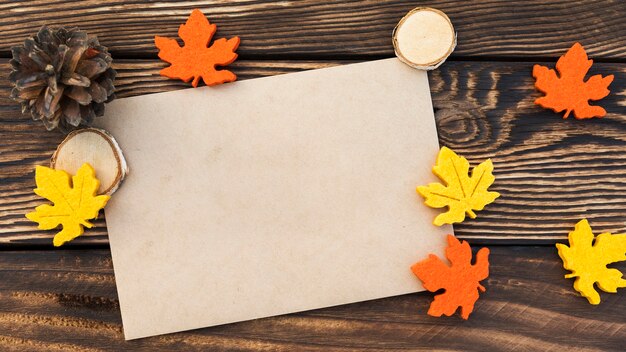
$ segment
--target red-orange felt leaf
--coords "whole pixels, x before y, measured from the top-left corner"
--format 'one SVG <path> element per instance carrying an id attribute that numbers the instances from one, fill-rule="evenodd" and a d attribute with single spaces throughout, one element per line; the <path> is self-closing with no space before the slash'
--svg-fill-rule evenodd
<path id="1" fill-rule="evenodd" d="M 172 65 L 160 71 L 161 75 L 171 78 L 178 79 L 188 82 L 193 79 L 192 86 L 197 87 L 200 77 L 208 87 L 214 85 L 236 80 L 236 75 L 227 70 L 217 70 L 216 66 L 225 66 L 234 62 L 237 57 L 235 51 L 238 47 L 240 42 L 239 36 L 227 40 L 223 38 L 214 41 L 212 45 L 208 46 L 216 30 L 216 25 L 210 23 L 200 10 L 194 9 L 185 24 L 181 25 L 178 32 L 179 37 L 183 40 L 185 45 L 181 48 L 176 40 L 165 37 L 155 36 L 155 44 L 160 51 L 158 57 Z"/>
<path id="2" fill-rule="evenodd" d="M 462 319 L 467 319 L 473 310 L 475 303 L 479 296 L 478 290 L 485 292 L 485 288 L 478 283 L 489 276 L 488 248 L 481 248 L 476 255 L 476 263 L 472 265 L 472 250 L 466 241 L 461 242 L 452 235 L 448 235 L 448 246 L 446 250 L 446 256 L 450 263 L 450 267 L 435 255 L 430 254 L 428 258 L 411 266 L 412 272 L 421 280 L 425 289 L 432 292 L 444 289 L 443 293 L 436 295 L 428 311 L 429 315 L 437 317 L 442 315 L 451 316 L 460 306 Z"/>
<path id="3" fill-rule="evenodd" d="M 610 93 L 608 87 L 614 79 L 613 75 L 606 76 L 594 75 L 585 82 L 584 78 L 594 62 L 589 59 L 581 43 L 575 43 L 555 64 L 560 76 L 552 69 L 539 65 L 533 65 L 533 75 L 536 80 L 535 85 L 537 89 L 547 94 L 535 100 L 535 103 L 545 108 L 549 108 L 557 112 L 565 111 L 564 119 L 572 112 L 577 119 L 582 119 L 606 116 L 606 111 L 601 106 L 589 106 L 589 100 L 599 100 L 605 97 Z"/>

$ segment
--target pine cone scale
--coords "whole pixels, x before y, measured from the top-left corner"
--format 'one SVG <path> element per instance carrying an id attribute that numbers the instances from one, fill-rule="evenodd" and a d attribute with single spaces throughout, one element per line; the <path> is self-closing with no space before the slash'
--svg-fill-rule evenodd
<path id="1" fill-rule="evenodd" d="M 53 92 L 51 89 L 46 90 L 45 98 L 44 103 L 45 101 L 44 108 L 44 117 L 50 117 L 56 113 L 59 108 L 59 102 L 63 96 L 64 87 L 62 87 Z"/>
<path id="2" fill-rule="evenodd" d="M 90 94 L 93 101 L 97 103 L 102 103 L 106 101 L 108 97 L 107 91 L 101 86 L 96 82 L 92 82 L 92 83 L 88 89 L 89 93 Z"/>
<path id="3" fill-rule="evenodd" d="M 58 91 L 58 87 L 56 75 L 50 75 L 48 78 L 47 82 L 48 86 L 48 89 L 50 89 L 52 93 L 56 93 Z"/>
<path id="4" fill-rule="evenodd" d="M 58 128 L 58 126 L 60 122 L 61 117 L 61 113 L 59 112 L 59 113 L 54 115 L 53 118 L 49 119 L 42 119 L 43 123 L 47 130 L 52 130 Z"/>
<path id="5" fill-rule="evenodd" d="M 77 73 L 73 73 L 71 76 L 67 77 L 62 77 L 61 80 L 62 83 L 68 86 L 74 86 L 89 87 L 91 83 L 91 82 L 88 77 L 81 76 L 81 75 Z"/>
<path id="6" fill-rule="evenodd" d="M 86 122 L 90 124 L 96 116 L 94 109 L 90 107 L 86 106 L 80 106 L 80 110 L 81 116 L 83 121 L 88 121 Z"/>
<path id="7" fill-rule="evenodd" d="M 45 70 L 46 66 L 50 63 L 51 59 L 45 52 L 41 50 L 35 42 L 31 39 L 27 39 L 25 43 L 25 47 L 28 52 L 28 58 L 36 65 L 39 70 Z"/>
<path id="8" fill-rule="evenodd" d="M 20 67 L 22 72 L 35 72 L 39 70 L 36 63 L 30 58 L 27 52 L 24 47 L 13 47 L 12 50 L 13 59 L 10 61 L 13 68 L 16 69 Z"/>
<path id="9" fill-rule="evenodd" d="M 110 65 L 104 60 L 96 57 L 92 59 L 88 60 L 81 61 L 77 67 L 76 72 L 81 75 L 90 79 L 104 72 Z"/>
<path id="10" fill-rule="evenodd" d="M 9 76 L 9 79 L 15 81 L 16 88 L 21 89 L 35 88 L 40 87 L 42 88 L 47 86 L 47 80 L 48 76 L 44 73 L 38 73 L 34 75 L 32 74 L 25 74 L 21 73 L 21 75 L 18 71 L 14 71 L 11 73 L 15 72 L 16 73 L 12 78 L 12 75 Z"/>
<path id="11" fill-rule="evenodd" d="M 25 88 L 21 90 L 15 87 L 12 91 L 11 98 L 19 102 L 23 102 L 35 99 L 39 96 L 42 89 L 42 87 L 28 87 L 30 88 Z"/>
<path id="12" fill-rule="evenodd" d="M 62 99 L 64 91 L 67 88 L 63 86 L 59 87 L 58 87 L 56 91 L 50 91 L 52 98 L 50 101 L 50 105 L 47 107 L 51 110 L 57 111 L 55 110 L 57 109 L 53 107 Z"/>
<path id="13" fill-rule="evenodd" d="M 33 108 L 39 111 L 43 111 L 45 108 L 45 94 L 39 94 L 39 95 L 35 100 L 31 100 L 30 102 L 31 106 L 31 112 Z M 41 114 L 36 120 L 44 119 L 45 115 Z"/>
<path id="14" fill-rule="evenodd" d="M 62 71 L 65 72 L 71 73 L 75 72 L 77 66 L 84 52 L 85 48 L 81 47 L 76 47 L 68 50 L 65 56 L 65 59 L 62 66 Z"/>
<path id="15" fill-rule="evenodd" d="M 80 86 L 71 86 L 67 92 L 64 94 L 68 97 L 75 101 L 79 104 L 82 105 L 87 105 L 91 103 L 92 99 L 91 95 L 88 93 L 87 88 Z"/>
<path id="16" fill-rule="evenodd" d="M 79 125 L 81 120 L 82 119 L 80 110 L 80 106 L 78 102 L 72 100 L 72 101 L 68 102 L 67 106 L 64 112 L 65 115 L 68 120 L 68 123 L 75 127 Z"/>
<path id="17" fill-rule="evenodd" d="M 57 75 L 58 74 L 60 73 L 62 68 L 62 64 L 64 61 L 68 51 L 69 51 L 69 47 L 63 44 L 59 45 L 59 46 L 57 50 L 57 54 L 55 55 L 53 59 L 53 63 L 52 63 L 56 70 Z"/>

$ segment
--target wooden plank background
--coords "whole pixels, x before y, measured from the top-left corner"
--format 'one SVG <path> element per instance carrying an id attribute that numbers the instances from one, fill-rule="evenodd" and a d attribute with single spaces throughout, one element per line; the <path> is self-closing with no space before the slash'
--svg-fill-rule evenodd
<path id="1" fill-rule="evenodd" d="M 586 216 L 596 231 L 626 232 L 626 83 L 626 1 L 602 0 L 376 1 L 278 1 L 256 0 L 224 1 L 16 1 L 0 0 L 0 351 L 9 350 L 150 350 L 386 350 L 624 350 L 626 340 L 625 292 L 602 295 L 603 304 L 593 307 L 571 289 L 572 280 L 566 280 L 553 244 L 564 239 L 577 221 Z M 474 245 L 492 245 L 492 275 L 486 285 L 488 290 L 467 323 L 457 317 L 436 319 L 424 315 L 433 294 L 422 293 L 124 343 L 104 219 L 64 250 L 51 249 L 52 232 L 39 231 L 23 215 L 42 202 L 33 194 L 35 165 L 46 164 L 63 135 L 52 133 L 20 113 L 19 106 L 8 98 L 11 87 L 8 81 L 10 49 L 44 25 L 81 26 L 111 49 L 119 75 L 116 84 L 118 98 L 186 88 L 186 84 L 160 77 L 157 72 L 166 65 L 157 59 L 153 38 L 155 34 L 176 37 L 177 28 L 194 8 L 200 8 L 218 28 L 217 37 L 241 36 L 240 59 L 231 67 L 240 80 L 394 56 L 390 38 L 394 25 L 407 11 L 416 6 L 433 6 L 448 13 L 458 32 L 459 44 L 451 59 L 429 76 L 441 144 L 451 147 L 475 164 L 492 157 L 497 179 L 493 188 L 503 195 L 473 220 L 454 227 L 457 234 Z M 540 94 L 533 88 L 532 67 L 535 63 L 551 65 L 576 41 L 580 41 L 596 62 L 590 74 L 615 74 L 611 95 L 599 103 L 609 111 L 605 118 L 580 121 L 561 117 L 532 103 Z"/>

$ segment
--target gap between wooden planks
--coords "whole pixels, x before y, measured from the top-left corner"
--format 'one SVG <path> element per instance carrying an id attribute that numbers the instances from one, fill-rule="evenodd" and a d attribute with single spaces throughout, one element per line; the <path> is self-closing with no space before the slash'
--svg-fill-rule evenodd
<path id="1" fill-rule="evenodd" d="M 495 203 L 478 213 L 478 218 L 455 226 L 456 234 L 474 244 L 548 244 L 564 240 L 576 222 L 584 217 L 588 218 L 595 231 L 626 232 L 626 117 L 622 102 L 626 85 L 626 64 L 604 63 L 594 65 L 592 73 L 616 74 L 615 82 L 610 87 L 613 93 L 599 103 L 608 110 L 606 118 L 582 121 L 571 119 L 563 120 L 559 115 L 534 105 L 533 100 L 541 94 L 534 89 L 531 72 L 532 62 L 472 62 L 452 61 L 429 74 L 431 89 L 441 144 L 450 147 L 467 158 L 474 165 L 489 157 L 494 160 L 496 181 L 492 189 L 503 194 Z M 40 124 L 21 114 L 19 106 L 9 99 L 8 62 L 0 59 L 0 210 L 0 245 L 48 245 L 54 232 L 37 230 L 36 225 L 23 217 L 43 200 L 33 194 L 35 165 L 48 163 L 50 156 L 63 138 L 62 134 L 46 132 Z M 120 72 L 116 82 L 118 98 L 186 88 L 186 84 L 158 76 L 158 72 L 165 64 L 155 60 L 118 60 L 114 67 Z M 344 61 L 251 61 L 241 60 L 231 66 L 241 79 L 272 75 L 349 63 Z M 96 228 L 88 229 L 85 235 L 69 245 L 75 246 L 107 244 L 104 220 L 98 220 Z"/>

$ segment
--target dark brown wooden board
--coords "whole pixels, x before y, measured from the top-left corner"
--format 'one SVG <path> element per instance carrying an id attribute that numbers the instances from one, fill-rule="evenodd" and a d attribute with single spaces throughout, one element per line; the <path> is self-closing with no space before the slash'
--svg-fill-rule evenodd
<path id="1" fill-rule="evenodd" d="M 458 316 L 435 318 L 425 315 L 434 294 L 425 292 L 210 328 L 125 342 L 122 333 L 121 320 L 109 250 L 8 251 L 0 253 L 0 350 L 5 351 L 175 351 L 225 350 L 240 351 L 379 351 L 383 350 L 544 351 L 591 351 L 600 350 L 623 351 L 626 338 L 626 288 L 615 294 L 601 293 L 602 303 L 594 307 L 572 289 L 573 280 L 562 278 L 565 273 L 554 246 L 546 247 L 491 247 L 491 277 L 482 283 L 488 288 L 477 302 L 474 312 L 466 322 Z M 624 271 L 626 267 L 624 263 L 615 267 Z"/>
<path id="2" fill-rule="evenodd" d="M 472 62 L 452 61 L 429 74 L 433 100 L 441 144 L 451 147 L 475 165 L 487 158 L 493 158 L 497 180 L 492 188 L 503 195 L 494 203 L 478 214 L 478 218 L 456 226 L 456 234 L 476 244 L 512 243 L 525 244 L 553 243 L 564 239 L 577 221 L 587 217 L 596 231 L 626 232 L 626 117 L 622 93 L 626 88 L 626 65 L 600 62 L 591 69 L 593 74 L 615 74 L 611 95 L 599 103 L 608 110 L 606 118 L 580 121 L 572 118 L 564 120 L 557 114 L 534 105 L 533 100 L 541 94 L 533 87 L 532 62 Z M 17 105 L 8 99 L 7 62 L 0 62 L 0 190 L 0 244 L 50 245 L 53 231 L 39 231 L 23 216 L 43 201 L 33 194 L 35 165 L 47 163 L 54 150 L 63 138 L 62 134 L 46 132 L 40 124 L 21 114 Z M 164 64 L 151 60 L 122 60 L 115 64 L 120 76 L 117 80 L 118 96 L 123 97 L 160 92 L 189 87 L 183 83 L 158 76 L 158 71 Z M 339 61 L 242 61 L 233 64 L 233 70 L 243 79 L 324 67 L 346 63 Z M 87 231 L 85 235 L 69 245 L 107 244 L 107 239 L 103 221 L 97 221 L 98 227 Z M 421 201 L 416 195 L 416 204 Z"/>
<path id="3" fill-rule="evenodd" d="M 18 44 L 45 24 L 50 25 L 78 26 L 98 36 L 103 44 L 109 47 L 116 58 L 132 57 L 157 58 L 153 40 L 155 34 L 176 37 L 178 26 L 184 22 L 193 8 L 200 8 L 218 27 L 218 37 L 240 36 L 243 41 L 238 52 L 246 59 L 272 58 L 276 59 L 297 58 L 339 58 L 383 56 L 392 56 L 391 33 L 400 18 L 411 9 L 418 6 L 432 6 L 447 12 L 458 32 L 459 44 L 453 56 L 470 57 L 520 57 L 525 56 L 556 57 L 576 41 L 581 41 L 593 56 L 599 58 L 626 59 L 626 22 L 623 17 L 626 12 L 626 2 L 619 0 L 531 0 L 517 1 L 501 0 L 479 1 L 453 0 L 441 1 L 387 0 L 347 1 L 341 0 L 323 1 L 196 1 L 192 2 L 133 0 L 89 0 L 38 0 L 34 1 L 4 1 L 0 5 L 0 54 L 7 58 L 10 46 Z"/>

